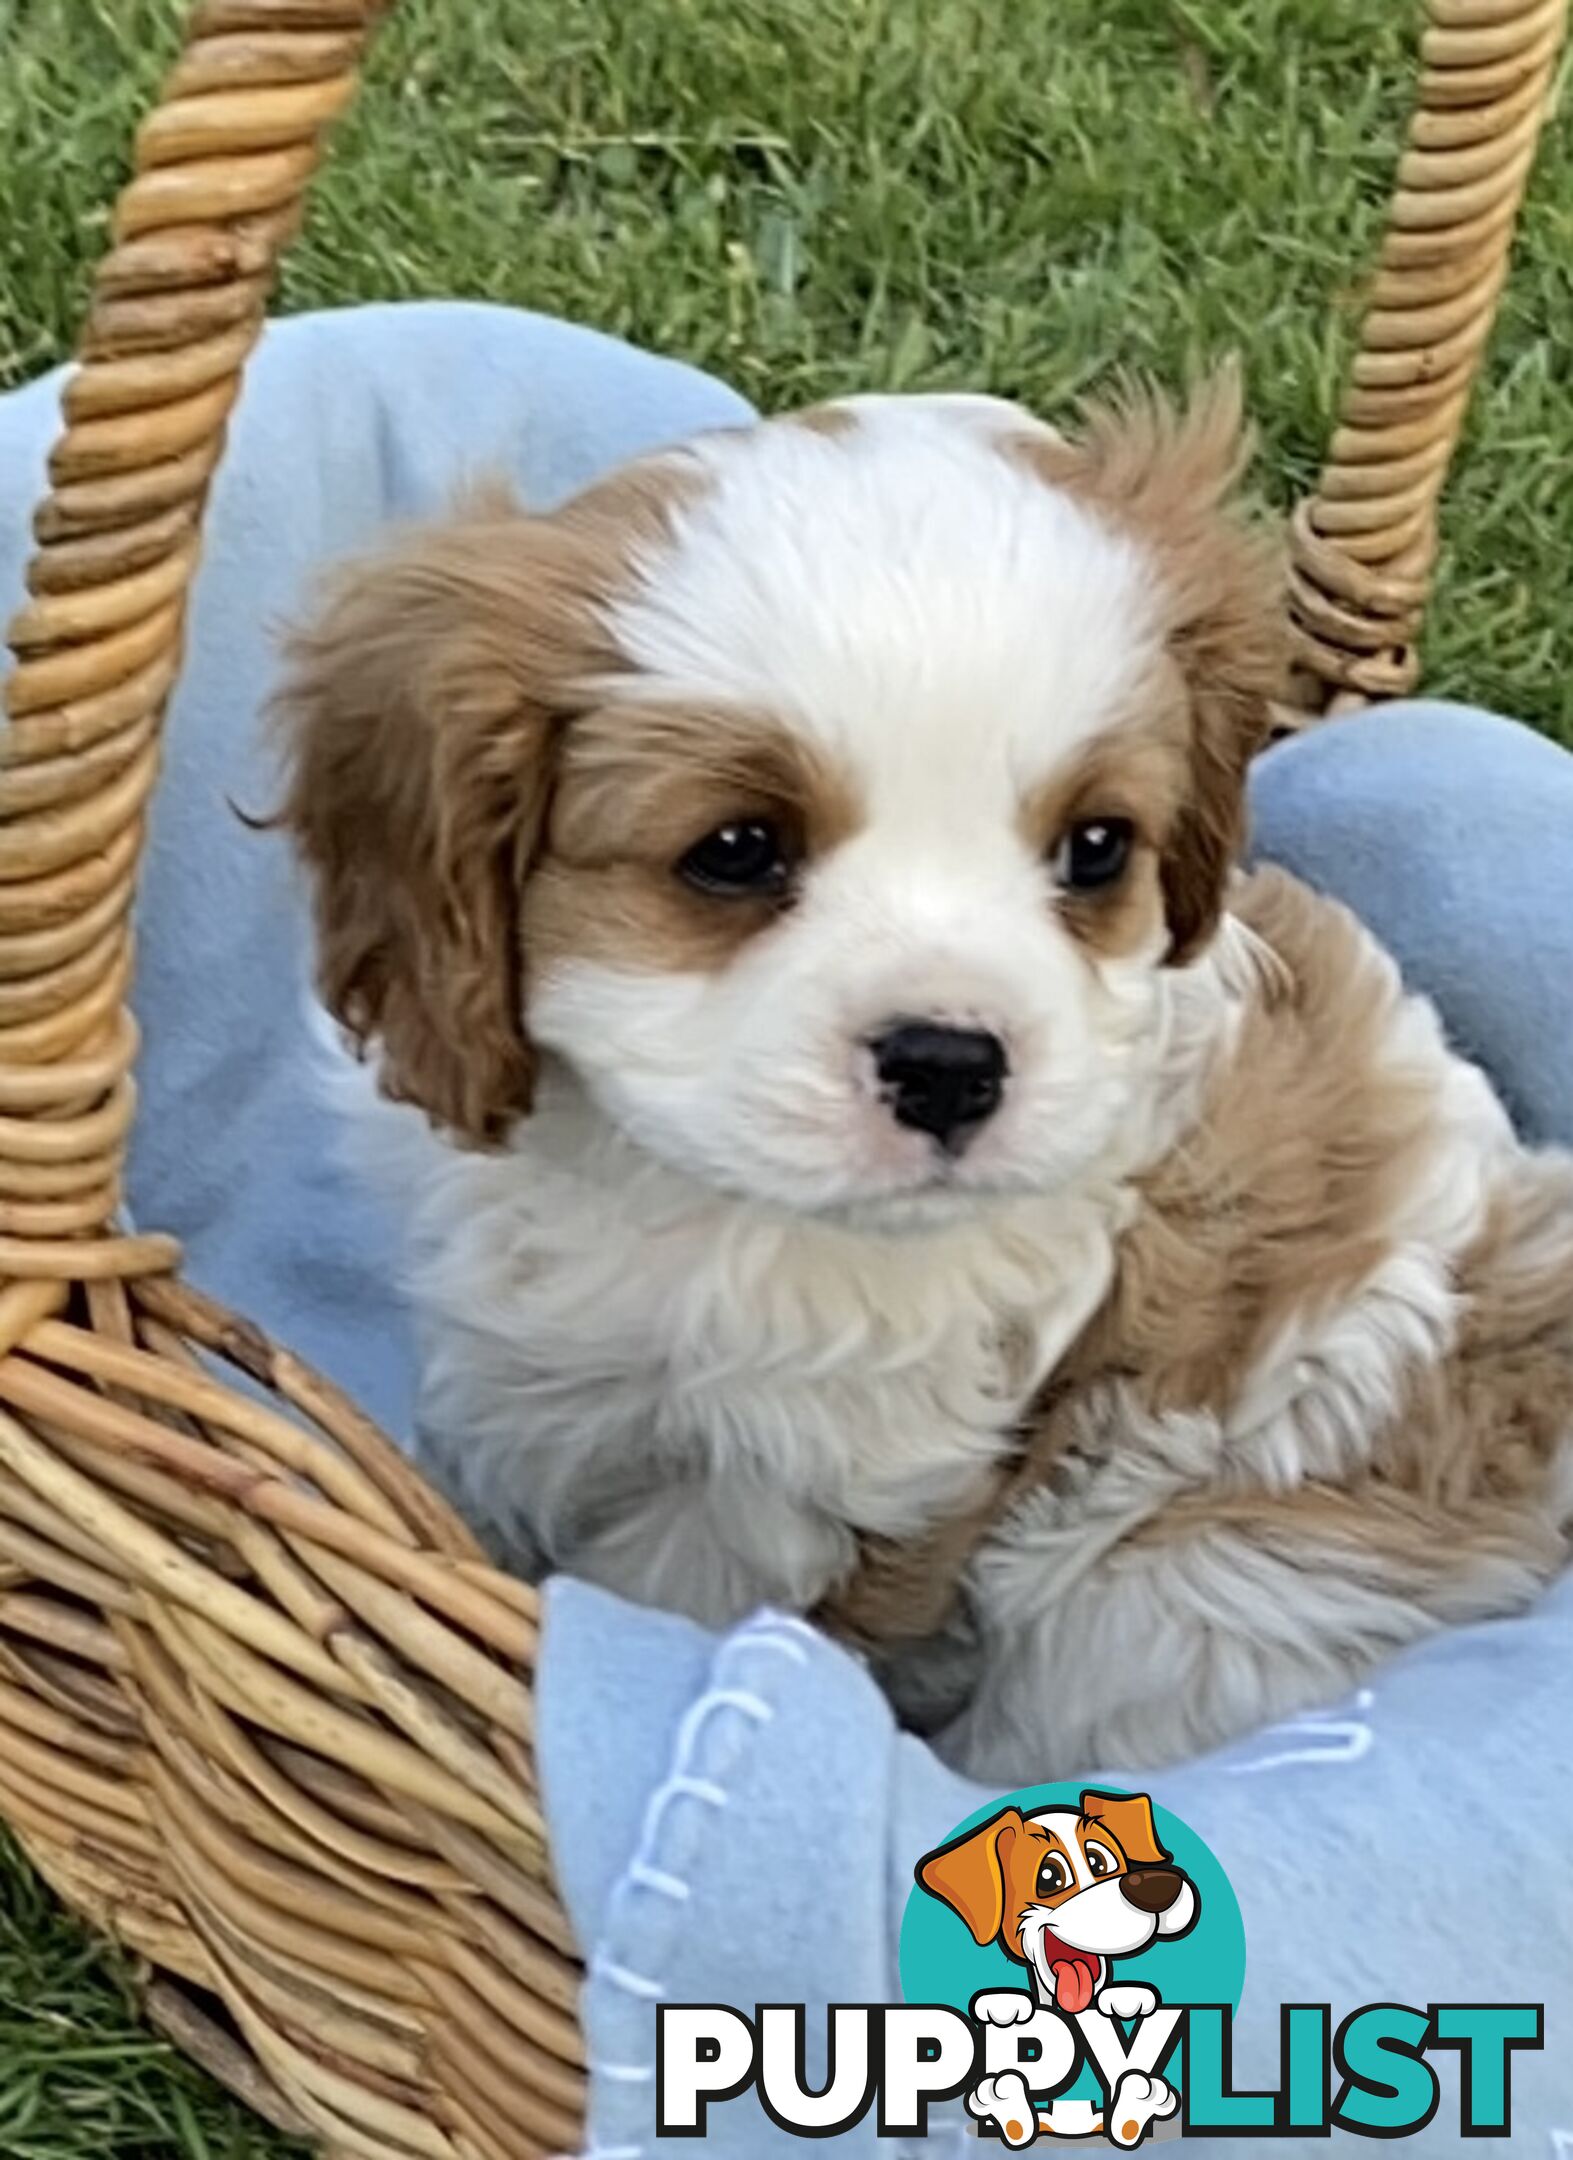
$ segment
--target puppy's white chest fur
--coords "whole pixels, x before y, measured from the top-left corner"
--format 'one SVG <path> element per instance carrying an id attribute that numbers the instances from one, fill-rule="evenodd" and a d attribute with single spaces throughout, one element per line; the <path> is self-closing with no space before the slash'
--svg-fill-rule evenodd
<path id="1" fill-rule="evenodd" d="M 635 1154 L 566 1089 L 554 1090 L 506 1157 L 472 1157 L 436 1147 L 408 1113 L 381 1108 L 409 1140 L 412 1284 L 427 1337 L 419 1421 L 434 1468 L 518 1567 L 564 1566 L 626 1594 L 720 1624 L 770 1600 L 811 1607 L 851 1566 L 857 1531 L 910 1538 L 973 1500 L 1048 1373 L 1106 1295 L 1126 1197 L 1113 1185 L 1055 1199 L 1016 1200 L 969 1220 L 885 1236 L 788 1215 L 715 1194 Z"/>

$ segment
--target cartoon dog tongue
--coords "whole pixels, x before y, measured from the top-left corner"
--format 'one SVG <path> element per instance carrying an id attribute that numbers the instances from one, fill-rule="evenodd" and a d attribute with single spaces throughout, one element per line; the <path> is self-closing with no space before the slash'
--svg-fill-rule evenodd
<path id="1" fill-rule="evenodd" d="M 1056 2006 L 1074 2016 L 1087 2009 L 1093 2000 L 1101 1960 L 1089 1953 L 1062 1946 L 1050 1938 L 1049 1963 L 1055 1986 Z"/>

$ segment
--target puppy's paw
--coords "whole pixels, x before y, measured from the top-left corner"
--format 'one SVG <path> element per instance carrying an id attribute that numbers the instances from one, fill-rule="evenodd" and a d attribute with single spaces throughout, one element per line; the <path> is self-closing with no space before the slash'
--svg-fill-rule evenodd
<path id="1" fill-rule="evenodd" d="M 969 2112 L 981 2122 L 992 2123 L 1007 2146 L 1017 2150 L 1031 2144 L 1037 2135 L 1037 2114 L 1025 2080 L 1019 2072 L 1007 2071 L 997 2076 L 984 2078 L 967 2096 L 966 2105 Z"/>
<path id="2" fill-rule="evenodd" d="M 1117 2146 L 1127 2149 L 1137 2147 L 1155 2121 L 1168 2119 L 1178 2108 L 1179 2096 L 1162 2076 L 1129 2070 L 1119 2079 L 1108 2112 L 1108 2135 Z"/>
<path id="3" fill-rule="evenodd" d="M 1096 1999 L 1096 2008 L 1107 2017 L 1122 2019 L 1144 2018 L 1160 2007 L 1160 1998 L 1156 1990 L 1140 1983 L 1114 1983 L 1103 1987 Z"/>
<path id="4" fill-rule="evenodd" d="M 972 2000 L 971 2009 L 973 2017 L 981 2023 L 1004 2027 L 1029 2022 L 1038 2007 L 1031 1993 L 1017 1990 L 995 1990 L 981 1993 Z"/>

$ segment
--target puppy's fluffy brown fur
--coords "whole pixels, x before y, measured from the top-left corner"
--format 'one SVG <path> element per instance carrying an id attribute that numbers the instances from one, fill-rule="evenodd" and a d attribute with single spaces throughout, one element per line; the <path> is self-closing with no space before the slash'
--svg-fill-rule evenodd
<path id="1" fill-rule="evenodd" d="M 1276 873 L 1237 877 L 1246 776 L 1283 666 L 1278 592 L 1263 548 L 1224 507 L 1242 458 L 1237 400 L 1225 389 L 1178 416 L 1146 396 L 1101 409 L 1071 443 L 988 399 L 861 400 L 648 459 L 545 518 L 491 503 L 355 569 L 291 657 L 289 822 L 316 881 L 326 1002 L 380 1057 L 381 1086 L 464 1145 L 362 1104 L 364 1145 L 410 1202 L 412 1271 L 428 1342 L 423 1425 L 431 1460 L 518 1565 L 561 1564 L 718 1621 L 769 1597 L 820 1613 L 871 1647 L 899 1700 L 972 1770 L 1014 1779 L 1102 1761 L 1155 1762 L 1336 1692 L 1376 1656 L 1452 1621 L 1520 1607 L 1562 1561 L 1573 1494 L 1573 1165 L 1519 1148 L 1489 1090 L 1351 917 Z M 1000 1097 L 962 1134 L 908 1117 L 879 1066 L 880 1042 L 910 1020 L 999 1047 Z"/>

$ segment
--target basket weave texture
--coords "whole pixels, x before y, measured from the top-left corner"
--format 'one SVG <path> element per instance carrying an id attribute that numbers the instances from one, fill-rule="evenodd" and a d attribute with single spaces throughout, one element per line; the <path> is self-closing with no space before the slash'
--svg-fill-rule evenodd
<path id="1" fill-rule="evenodd" d="M 1290 617 L 1304 703 L 1314 711 L 1406 694 L 1419 677 L 1418 637 L 1437 557 L 1439 502 L 1507 274 L 1514 231 L 1566 34 L 1569 0 L 1428 0 L 1419 92 L 1340 419 L 1316 493 L 1296 509 L 1290 528 Z"/>
<path id="2" fill-rule="evenodd" d="M 0 745 L 0 1814 L 66 1901 L 150 1962 L 149 2012 L 263 2114 L 347 2160 L 523 2160 L 579 2147 L 586 2103 L 577 1952 L 553 1886 L 532 1750 L 537 1594 L 489 1568 L 471 1535 L 342 1393 L 249 1325 L 180 1282 L 175 1242 L 120 1226 L 122 1155 L 134 1111 L 130 904 L 206 494 L 280 254 L 293 234 L 324 131 L 350 98 L 379 0 L 202 0 L 162 103 L 143 127 L 70 382 L 4 693 L 9 727 Z M 1354 377 L 1320 488 L 1292 522 L 1292 614 L 1306 706 L 1407 689 L 1435 546 L 1436 504 L 1493 313 L 1566 19 L 1568 0 L 1431 0 L 1421 95 Z"/>

